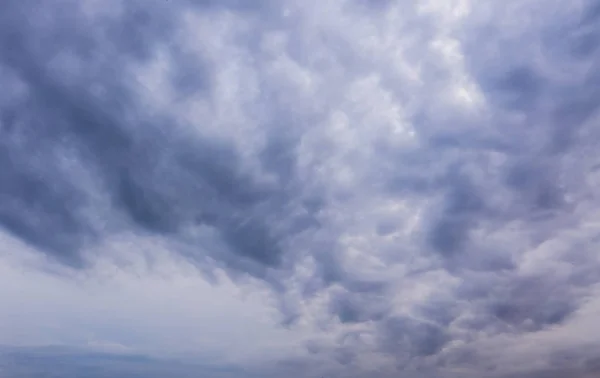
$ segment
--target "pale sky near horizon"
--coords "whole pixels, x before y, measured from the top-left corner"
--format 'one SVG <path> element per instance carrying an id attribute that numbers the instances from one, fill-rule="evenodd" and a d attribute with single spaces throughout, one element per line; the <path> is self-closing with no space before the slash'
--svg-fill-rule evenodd
<path id="1" fill-rule="evenodd" d="M 592 377 L 600 373 L 600 204 L 600 2 L 596 0 L 220 0 L 4 0 L 0 2 L 0 347 L 0 373 L 5 378 L 39 376 L 21 359 L 3 360 L 3 350 L 54 351 L 57 365 L 66 349 L 111 355 L 94 363 L 126 378 L 169 359 L 200 364 L 181 368 L 166 364 L 154 374 L 211 375 L 201 364 L 225 368 L 229 377 L 259 376 L 318 377 Z M 123 355 L 147 356 L 133 367 L 117 361 Z M 59 374 L 78 376 L 66 363 Z"/>

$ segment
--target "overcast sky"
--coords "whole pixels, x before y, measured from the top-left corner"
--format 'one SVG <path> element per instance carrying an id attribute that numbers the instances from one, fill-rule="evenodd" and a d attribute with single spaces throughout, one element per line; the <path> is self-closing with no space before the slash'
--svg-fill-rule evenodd
<path id="1" fill-rule="evenodd" d="M 0 2 L 0 346 L 0 375 L 6 378 L 35 376 L 51 369 L 66 377 L 79 377 L 90 353 L 98 377 L 372 377 L 559 377 L 588 378 L 600 375 L 600 62 L 600 1 L 590 0 L 5 0 Z"/>

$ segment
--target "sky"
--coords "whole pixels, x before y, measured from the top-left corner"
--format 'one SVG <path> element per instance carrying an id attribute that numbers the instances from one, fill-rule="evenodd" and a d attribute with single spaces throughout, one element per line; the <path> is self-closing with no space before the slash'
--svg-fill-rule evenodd
<path id="1" fill-rule="evenodd" d="M 0 374 L 4 378 L 69 377 L 396 377 L 587 378 L 600 376 L 600 198 L 600 4 L 598 0 L 53 0 L 3 0 L 0 5 Z"/>

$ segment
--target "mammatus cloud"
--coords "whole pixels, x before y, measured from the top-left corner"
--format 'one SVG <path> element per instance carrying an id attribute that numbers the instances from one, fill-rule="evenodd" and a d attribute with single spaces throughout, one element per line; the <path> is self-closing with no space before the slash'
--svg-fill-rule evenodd
<path id="1" fill-rule="evenodd" d="M 184 258 L 207 276 L 220 269 L 238 282 L 264 282 L 271 288 L 286 327 L 310 324 L 320 331 L 306 346 L 306 355 L 270 366 L 273 373 L 356 372 L 357 376 L 394 374 L 452 376 L 543 376 L 549 371 L 594 374 L 597 343 L 583 327 L 595 313 L 599 262 L 595 252 L 598 242 L 596 186 L 600 178 L 598 110 L 598 4 L 588 1 L 471 2 L 467 1 L 421 2 L 338 0 L 326 2 L 156 1 L 62 1 L 51 4 L 6 0 L 0 13 L 0 81 L 5 89 L 0 96 L 0 226 L 51 259 L 75 270 L 92 270 L 101 254 L 119 256 L 96 246 L 123 233 L 161 240 L 175 256 Z"/>

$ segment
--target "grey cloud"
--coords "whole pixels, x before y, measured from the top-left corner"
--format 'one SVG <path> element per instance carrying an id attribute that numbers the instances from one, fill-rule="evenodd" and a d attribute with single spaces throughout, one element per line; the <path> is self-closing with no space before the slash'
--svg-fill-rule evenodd
<path id="1" fill-rule="evenodd" d="M 209 100 L 215 91 L 214 62 L 185 50 L 175 38 L 181 16 L 190 6 L 207 13 L 227 9 L 237 14 L 257 16 L 262 24 L 237 40 L 255 59 L 247 59 L 260 70 L 264 58 L 258 50 L 262 34 L 279 28 L 289 32 L 288 54 L 299 65 L 326 72 L 340 70 L 328 84 L 326 98 L 344 98 L 342 83 L 379 68 L 396 102 L 406 99 L 405 90 L 387 67 L 354 47 L 355 42 L 332 30 L 319 30 L 319 39 L 335 56 L 311 62 L 312 46 L 301 32 L 300 19 L 282 20 L 277 3 L 229 1 L 125 3 L 121 14 L 87 23 L 75 3 L 62 1 L 60 12 L 47 5 L 32 13 L 33 2 L 7 1 L 0 19 L 1 82 L 16 95 L 0 98 L 0 223 L 4 229 L 70 266 L 80 269 L 94 259 L 84 253 L 85 247 L 121 229 L 164 236 L 179 246 L 179 252 L 200 266 L 212 260 L 235 276 L 248 275 L 268 281 L 277 293 L 287 324 L 302 318 L 302 305 L 287 297 L 299 258 L 310 256 L 316 268 L 299 284 L 301 301 L 308 303 L 323 291 L 330 295 L 325 312 L 346 326 L 372 325 L 378 349 L 404 363 L 439 356 L 454 339 L 469 344 L 479 332 L 526 334 L 562 324 L 579 308 L 588 292 L 576 291 L 599 281 L 589 249 L 579 251 L 579 258 L 552 261 L 569 265 L 570 273 L 557 276 L 545 265 L 529 276 L 519 271 L 524 256 L 548 240 L 561 237 L 562 228 L 575 224 L 583 212 L 577 201 L 595 206 L 592 179 L 598 162 L 597 99 L 598 70 L 591 69 L 567 82 L 552 75 L 552 62 L 585 62 L 597 67 L 597 12 L 592 9 L 573 25 L 566 24 L 559 42 L 549 41 L 541 49 L 553 58 L 542 64 L 529 48 L 546 30 L 535 30 L 521 38 L 505 38 L 501 31 L 480 30 L 471 26 L 463 44 L 466 67 L 483 93 L 487 116 L 456 110 L 432 96 L 449 74 L 429 51 L 408 51 L 423 62 L 425 88 L 414 93 L 423 102 L 406 116 L 415 128 L 414 143 L 403 150 L 384 137 L 374 142 L 360 133 L 357 149 L 371 152 L 364 155 L 315 148 L 308 164 L 304 155 L 310 132 L 324 139 L 318 128 L 328 112 L 294 103 L 295 94 L 259 78 L 262 103 L 268 114 L 259 125 L 265 144 L 258 150 L 256 172 L 248 167 L 247 157 L 231 139 L 209 136 L 202 124 L 191 134 L 176 116 L 151 113 L 138 97 L 135 80 L 125 76 L 125 66 L 150 61 L 157 49 L 168 49 L 175 63 L 169 79 L 179 101 L 195 94 Z M 394 308 L 394 292 L 438 269 L 459 282 L 444 295 L 414 299 L 404 316 Z M 419 203 L 419 217 L 410 237 L 397 236 L 401 221 L 372 213 L 372 198 Z M 356 232 L 365 238 L 361 253 L 380 257 L 380 269 L 399 267 L 420 273 L 374 276 L 365 266 L 352 262 L 341 239 Z M 344 161 L 359 178 L 351 190 L 316 174 L 330 159 Z M 360 341 L 349 338 L 332 352 L 333 359 L 350 366 L 357 359 Z M 363 17 L 375 17 L 393 4 L 385 1 L 351 3 L 359 9 L 365 4 L 375 10 Z M 427 24 L 414 31 L 423 42 L 429 41 L 431 25 Z M 84 170 L 92 182 L 83 184 L 76 166 Z M 316 355 L 330 351 L 310 344 L 310 351 Z M 40 11 L 57 16 L 48 20 Z M 518 238 L 510 227 L 520 228 Z"/>
<path id="2" fill-rule="evenodd" d="M 419 321 L 405 317 L 397 316 L 393 316 L 381 323 L 380 336 L 382 340 L 382 345 L 386 353 L 391 353 L 397 357 L 400 361 L 408 361 L 414 357 L 424 357 L 431 356 L 439 352 L 450 339 L 445 330 L 440 326 L 426 322 Z"/>
<path id="3" fill-rule="evenodd" d="M 3 173 L 14 188 L 3 187 L 7 201 L 13 206 L 4 210 L 3 223 L 19 236 L 52 254 L 56 253 L 74 265 L 81 265 L 79 252 L 85 240 L 104 230 L 96 230 L 77 214 L 81 203 L 89 202 L 88 194 L 81 190 L 67 173 L 51 173 L 57 164 L 57 158 L 44 150 L 54 148 L 59 155 L 62 142 L 77 150 L 76 156 L 98 174 L 98 184 L 108 191 L 114 211 L 122 211 L 139 227 L 150 232 L 174 233 L 185 223 L 202 223 L 216 228 L 234 253 L 265 266 L 279 266 L 281 255 L 276 238 L 264 223 L 266 214 L 257 209 L 271 196 L 278 194 L 255 183 L 253 178 L 240 172 L 238 153 L 226 143 L 204 139 L 190 140 L 177 135 L 175 119 L 149 119 L 139 112 L 133 122 L 124 121 L 132 111 L 140 111 L 134 93 L 117 69 L 118 61 L 147 60 L 158 46 L 167 43 L 174 26 L 175 14 L 163 15 L 160 10 L 127 2 L 123 14 L 110 25 L 85 31 L 73 20 L 56 20 L 49 27 L 28 14 L 18 15 L 26 6 L 12 2 L 8 5 L 11 17 L 27 19 L 20 26 L 12 25 L 3 42 L 4 62 L 29 88 L 33 94 L 18 106 L 5 106 L 3 110 L 5 140 L 9 143 L 3 151 L 7 156 Z M 50 62 L 64 52 L 74 54 L 79 64 L 87 65 L 89 72 L 78 82 L 70 83 L 74 78 L 55 73 Z M 211 80 L 199 78 L 198 66 L 189 61 L 188 70 L 178 67 L 188 85 L 194 82 L 202 86 Z M 78 51 L 79 43 L 95 43 L 95 54 L 103 54 L 104 63 Z M 88 88 L 98 81 L 106 93 L 105 98 L 95 98 Z M 41 155 L 36 163 L 28 156 L 24 146 L 14 143 L 17 138 Z M 90 41 L 76 41 L 78 35 L 87 37 Z M 45 48 L 39 48 L 37 38 L 42 38 Z M 174 78 L 177 89 L 181 84 L 181 78 Z M 39 215 L 44 223 L 30 219 Z M 77 18 L 75 10 L 70 10 L 72 18 Z M 188 73 L 198 78 L 190 81 Z M 196 87 L 204 91 L 211 88 Z"/>
<path id="4" fill-rule="evenodd" d="M 473 308 L 481 311 L 479 320 L 466 326 L 474 330 L 479 328 L 478 323 L 497 332 L 510 332 L 516 327 L 519 332 L 529 332 L 565 322 L 581 304 L 582 297 L 573 288 L 578 272 L 566 279 L 554 276 L 551 271 L 544 271 L 542 278 L 523 278 L 516 272 L 514 257 L 526 253 L 523 246 L 509 244 L 492 246 L 472 234 L 473 230 L 501 228 L 512 222 L 519 222 L 522 231 L 529 233 L 537 244 L 552 238 L 560 229 L 559 219 L 569 219 L 574 209 L 566 199 L 578 196 L 585 184 L 567 180 L 569 174 L 582 170 L 584 175 L 591 173 L 583 160 L 581 166 L 565 164 L 571 156 L 579 156 L 576 149 L 584 148 L 592 154 L 585 159 L 596 160 L 598 155 L 585 147 L 597 142 L 581 137 L 596 127 L 592 117 L 597 112 L 598 104 L 588 93 L 595 85 L 592 71 L 588 82 L 574 84 L 579 90 L 565 93 L 562 84 L 540 74 L 540 70 L 521 56 L 513 63 L 509 58 L 499 74 L 480 78 L 485 97 L 493 104 L 497 119 L 487 126 L 490 135 L 483 136 L 493 143 L 471 143 L 475 138 L 457 131 L 428 135 L 435 150 L 417 149 L 411 156 L 410 164 L 419 164 L 419 169 L 404 168 L 392 180 L 389 188 L 403 196 L 427 196 L 434 199 L 422 226 L 425 247 L 438 252 L 446 260 L 445 268 L 462 279 L 461 291 L 467 286 L 478 287 L 483 291 L 479 294 L 464 292 L 464 299 L 470 304 L 465 307 L 458 306 L 458 312 Z M 442 324 L 452 324 L 457 314 L 451 315 L 453 306 L 448 304 L 437 307 L 428 304 L 423 316 Z M 473 71 L 490 75 L 489 61 L 497 58 L 486 56 L 475 50 L 466 57 L 478 65 Z M 445 337 L 431 337 L 432 343 L 424 342 L 414 335 L 415 350 L 438 352 Z M 492 154 L 501 154 L 503 162 L 498 166 L 491 166 L 487 157 Z M 513 126 L 509 117 L 511 112 L 520 113 L 525 121 Z M 416 119 L 420 122 L 427 120 L 426 129 L 435 125 L 435 117 L 421 116 Z M 410 338 L 410 332 L 401 328 L 392 339 L 401 339 L 401 334 Z M 511 47 L 506 44 L 501 56 L 511 56 Z M 422 323 L 409 329 L 429 328 Z M 466 152 L 460 154 L 451 148 L 463 148 Z M 491 272 L 485 276 L 474 272 L 482 270 Z M 521 49 L 520 41 L 512 40 Z M 550 112 L 543 108 L 550 103 Z M 478 296 L 487 298 L 480 302 Z"/>
<path id="5" fill-rule="evenodd" d="M 563 322 L 567 316 L 575 310 L 574 295 L 562 292 L 565 289 L 561 287 L 552 287 L 552 285 L 540 283 L 539 279 L 531 278 L 526 279 L 519 279 L 505 285 L 500 289 L 503 293 L 494 295 L 493 303 L 490 304 L 490 310 L 493 316 L 511 325 L 522 326 L 524 321 L 531 321 L 534 329 L 543 326 L 555 324 Z"/>
<path id="6" fill-rule="evenodd" d="M 165 360 L 133 354 L 114 354 L 82 349 L 76 350 L 71 348 L 53 347 L 24 347 L 18 348 L 0 347 L 0 370 L 7 378 L 55 376 L 68 377 L 78 377 L 83 375 L 87 377 L 111 377 L 117 375 L 123 377 L 162 377 L 174 375 L 181 377 L 195 377 L 199 374 L 209 377 L 253 377 L 254 375 L 235 366 L 222 366 L 206 363 L 193 363 L 169 360 Z"/>
<path id="7" fill-rule="evenodd" d="M 344 349 L 339 349 L 335 351 L 335 358 L 339 363 L 343 365 L 347 365 L 351 363 L 355 358 L 355 354 L 352 350 Z"/>
<path id="8" fill-rule="evenodd" d="M 384 318 L 390 311 L 389 304 L 387 304 L 387 296 L 384 291 L 379 285 L 375 286 L 369 290 L 358 290 L 352 287 L 352 284 L 345 281 L 341 282 L 348 287 L 343 291 L 335 293 L 330 303 L 330 309 L 331 313 L 336 314 L 342 323 L 359 323 L 369 321 L 378 321 Z"/>

